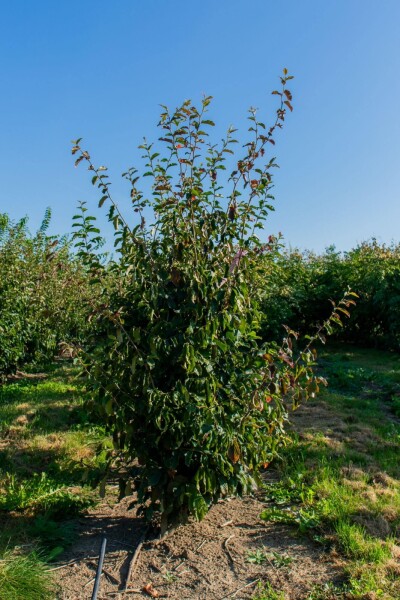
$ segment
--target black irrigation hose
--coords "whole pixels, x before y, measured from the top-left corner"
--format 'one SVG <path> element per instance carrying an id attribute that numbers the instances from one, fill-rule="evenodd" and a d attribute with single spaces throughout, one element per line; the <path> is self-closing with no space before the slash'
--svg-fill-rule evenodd
<path id="1" fill-rule="evenodd" d="M 97 600 L 97 596 L 99 588 L 100 583 L 100 579 L 102 571 L 107 541 L 106 538 L 103 538 L 100 553 L 94 585 L 91 600 Z"/>

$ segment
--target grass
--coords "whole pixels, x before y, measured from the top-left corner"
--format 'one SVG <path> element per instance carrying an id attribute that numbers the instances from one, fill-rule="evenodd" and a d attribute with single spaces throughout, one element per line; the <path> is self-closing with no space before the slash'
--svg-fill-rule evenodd
<path id="1" fill-rule="evenodd" d="M 400 395 L 400 356 L 393 353 L 340 346 L 321 354 L 322 369 L 329 382 L 329 387 L 307 408 L 309 417 L 300 410 L 294 414 L 293 425 L 286 448 L 276 466 L 280 475 L 279 481 L 265 485 L 267 507 L 261 515 L 266 520 L 289 524 L 301 534 L 309 536 L 326 550 L 341 555 L 347 579 L 345 586 L 311 590 L 309 600 L 342 597 L 358 599 L 370 597 L 396 600 L 400 595 L 399 531 L 400 527 L 400 422 L 398 415 L 398 399 Z"/>
<path id="2" fill-rule="evenodd" d="M 60 363 L 52 366 L 48 376 L 38 377 L 33 376 L 5 384 L 0 390 L 0 598 L 6 600 L 46 599 L 55 597 L 55 587 L 47 569 L 48 562 L 59 556 L 75 537 L 74 518 L 96 502 L 98 496 L 89 483 L 98 477 L 105 464 L 107 450 L 110 444 L 102 428 L 88 421 L 83 403 L 84 393 L 77 370 L 69 364 Z"/>
<path id="3" fill-rule="evenodd" d="M 0 562 L 0 598 L 3 600 L 20 600 L 24 599 L 35 600 L 53 600 L 56 591 L 56 587 L 46 571 L 46 566 L 40 556 L 33 552 L 26 554 L 21 554 L 16 551 L 6 551 L 3 556 Z"/>

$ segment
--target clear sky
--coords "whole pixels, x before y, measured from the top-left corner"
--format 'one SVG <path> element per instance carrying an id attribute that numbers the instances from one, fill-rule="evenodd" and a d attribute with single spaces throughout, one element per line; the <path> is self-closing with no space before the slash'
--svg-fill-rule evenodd
<path id="1" fill-rule="evenodd" d="M 210 116 L 222 128 L 235 123 L 245 135 L 245 116 L 248 106 L 257 106 L 266 117 L 273 116 L 274 99 L 270 95 L 284 66 L 295 76 L 292 86 L 294 109 L 273 150 L 281 167 L 275 176 L 276 211 L 271 217 L 265 234 L 282 231 L 288 244 L 319 251 L 333 243 L 343 251 L 372 236 L 383 242 L 400 241 L 400 0 L 157 0 L 36 0 L 0 0 L 0 67 L 2 90 L 0 97 L 0 212 L 9 212 L 14 219 L 29 214 L 32 229 L 38 226 L 47 205 L 53 209 L 52 232 L 68 232 L 78 200 L 87 200 L 96 211 L 95 195 L 86 169 L 74 169 L 69 140 L 82 136 L 96 163 L 109 165 L 115 196 L 122 206 L 129 206 L 128 191 L 120 178 L 120 173 L 139 160 L 136 148 L 143 138 L 156 139 L 160 102 L 174 106 L 186 98 L 200 99 L 204 93 L 215 96 Z"/>

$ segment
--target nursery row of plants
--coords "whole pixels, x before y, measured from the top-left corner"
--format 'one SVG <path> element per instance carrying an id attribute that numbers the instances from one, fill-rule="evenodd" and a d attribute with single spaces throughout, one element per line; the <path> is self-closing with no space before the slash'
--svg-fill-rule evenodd
<path id="1" fill-rule="evenodd" d="M 47 235 L 46 230 L 50 223 L 50 210 L 48 210 L 39 231 L 33 234 L 29 231 L 27 217 L 14 223 L 6 213 L 0 215 L 0 376 L 5 376 L 31 364 L 50 364 L 55 356 L 93 344 L 98 329 L 95 314 L 96 308 L 107 301 L 105 294 L 111 295 L 114 278 L 112 274 L 113 264 L 105 263 L 103 277 L 109 273 L 106 287 L 100 297 L 93 293 L 93 285 L 86 265 L 77 254 L 72 235 L 65 234 L 61 236 Z M 344 328 L 338 327 L 332 335 L 338 340 L 399 351 L 400 347 L 400 244 L 382 245 L 375 240 L 365 242 L 347 252 L 338 252 L 333 245 L 320 255 L 312 252 L 289 249 L 273 240 L 274 250 L 262 264 L 258 276 L 262 282 L 259 300 L 261 311 L 259 334 L 263 340 L 280 342 L 285 332 L 283 324 L 299 332 L 309 332 L 330 315 L 332 302 L 341 298 L 347 288 L 355 291 L 359 297 Z"/>
<path id="2" fill-rule="evenodd" d="M 39 231 L 34 234 L 29 233 L 27 216 L 14 223 L 7 214 L 0 214 L 0 378 L 13 372 L 29 363 L 48 363 L 62 350 L 61 344 L 65 342 L 83 343 L 87 336 L 89 328 L 87 323 L 88 279 L 82 264 L 73 254 L 70 241 L 66 235 L 59 237 L 46 234 L 52 214 L 48 208 Z"/>
<path id="3" fill-rule="evenodd" d="M 327 317 L 331 308 L 331 301 L 340 298 L 347 287 L 357 292 L 359 298 L 351 313 L 351 317 L 344 328 L 335 332 L 334 336 L 338 339 L 362 345 L 396 350 L 400 350 L 400 245 L 394 243 L 390 245 L 380 244 L 375 239 L 365 242 L 346 252 L 340 252 L 331 245 L 323 254 L 286 249 L 276 254 L 272 267 L 266 278 L 267 284 L 263 301 L 265 316 L 263 327 L 263 336 L 279 339 L 283 322 L 300 331 L 307 331 L 311 324 L 320 322 Z"/>

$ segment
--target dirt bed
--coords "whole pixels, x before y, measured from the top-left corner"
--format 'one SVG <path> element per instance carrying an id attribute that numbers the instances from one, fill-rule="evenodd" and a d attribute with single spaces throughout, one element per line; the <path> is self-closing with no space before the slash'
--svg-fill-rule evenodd
<path id="1" fill-rule="evenodd" d="M 208 600 L 228 598 L 244 599 L 254 597 L 258 583 L 270 582 L 274 589 L 285 592 L 285 598 L 296 600 L 304 599 L 316 584 L 341 580 L 340 562 L 334 555 L 325 553 L 308 538 L 296 536 L 291 528 L 280 524 L 265 523 L 259 516 L 266 504 L 259 498 L 247 497 L 243 499 L 229 499 L 215 505 L 201 523 L 193 522 L 176 530 L 162 541 L 148 539 L 144 544 L 128 586 L 131 591 L 123 593 L 131 559 L 147 527 L 128 508 L 131 498 L 113 505 L 107 502 L 100 505 L 79 522 L 79 538 L 65 558 L 65 563 L 78 558 L 78 561 L 56 571 L 62 590 L 58 598 L 65 600 L 83 600 L 91 597 L 98 555 L 103 536 L 107 538 L 107 551 L 98 599 L 154 597 L 182 600 Z M 279 555 L 290 564 L 277 567 L 271 559 L 261 564 L 249 562 L 249 555 L 258 549 Z"/>

